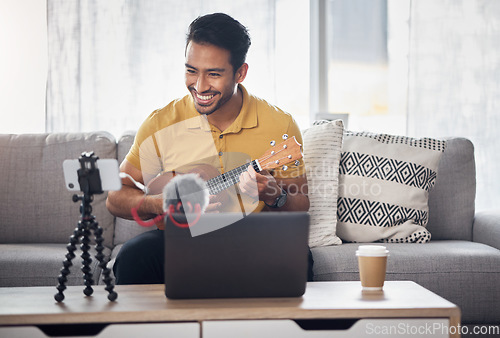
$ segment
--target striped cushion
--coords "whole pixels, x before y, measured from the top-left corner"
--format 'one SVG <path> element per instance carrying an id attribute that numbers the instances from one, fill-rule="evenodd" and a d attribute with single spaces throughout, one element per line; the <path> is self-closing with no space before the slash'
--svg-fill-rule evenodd
<path id="1" fill-rule="evenodd" d="M 306 165 L 310 206 L 310 226 L 309 243 L 310 247 L 317 247 L 338 244 L 342 243 L 336 234 L 337 216 L 337 203 L 339 176 L 339 164 L 342 145 L 343 129 L 342 119 L 334 121 L 318 121 L 311 127 L 303 132 L 303 143 L 304 141 L 303 153 L 304 161 Z"/>

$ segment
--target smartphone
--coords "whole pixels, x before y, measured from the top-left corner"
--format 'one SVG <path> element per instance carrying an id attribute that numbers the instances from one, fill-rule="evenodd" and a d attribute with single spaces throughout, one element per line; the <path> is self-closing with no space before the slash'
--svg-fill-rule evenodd
<path id="1" fill-rule="evenodd" d="M 96 166 L 99 170 L 101 185 L 103 191 L 113 191 L 120 190 L 122 186 L 121 178 L 119 176 L 119 167 L 117 159 L 98 159 L 96 162 Z M 63 162 L 63 166 L 66 188 L 71 191 L 81 191 L 78 179 L 78 174 L 77 172 L 81 167 L 80 163 L 78 159 L 66 160 Z"/>

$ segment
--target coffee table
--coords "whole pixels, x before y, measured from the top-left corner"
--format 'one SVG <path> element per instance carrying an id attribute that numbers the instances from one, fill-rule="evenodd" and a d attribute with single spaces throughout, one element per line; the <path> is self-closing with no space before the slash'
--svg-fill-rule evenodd
<path id="1" fill-rule="evenodd" d="M 93 297 L 84 297 L 81 286 L 70 286 L 65 292 L 66 297 L 63 303 L 54 302 L 55 287 L 0 288 L 0 337 L 15 336 L 45 337 L 41 330 L 50 335 L 61 334 L 68 336 L 85 333 L 90 336 L 107 337 L 166 336 L 211 338 L 216 337 L 364 337 L 382 336 L 392 333 L 397 336 L 459 337 L 460 311 L 457 306 L 415 283 L 408 281 L 387 281 L 382 292 L 362 292 L 360 282 L 314 282 L 308 283 L 305 295 L 300 298 L 220 299 L 192 300 L 171 300 L 164 297 L 164 285 L 139 285 L 117 286 L 118 298 L 116 302 L 109 302 L 103 286 L 95 286 Z"/>

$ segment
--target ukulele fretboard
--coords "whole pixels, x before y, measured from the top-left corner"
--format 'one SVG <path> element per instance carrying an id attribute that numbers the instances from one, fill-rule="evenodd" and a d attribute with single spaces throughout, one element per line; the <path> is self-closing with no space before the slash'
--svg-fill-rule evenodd
<path id="1" fill-rule="evenodd" d="M 259 173 L 260 169 L 255 159 L 254 161 L 245 164 L 233 169 L 214 178 L 210 179 L 206 182 L 209 189 L 209 195 L 215 195 L 224 190 L 234 185 L 239 182 L 239 178 L 242 173 L 247 170 L 248 166 L 252 165 L 255 171 Z"/>

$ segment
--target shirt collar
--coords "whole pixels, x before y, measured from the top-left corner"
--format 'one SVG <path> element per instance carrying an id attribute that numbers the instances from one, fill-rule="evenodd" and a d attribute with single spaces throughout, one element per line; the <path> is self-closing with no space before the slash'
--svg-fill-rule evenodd
<path id="1" fill-rule="evenodd" d="M 189 129 L 200 129 L 204 131 L 211 131 L 210 125 L 205 115 L 200 115 L 193 117 L 186 120 L 186 127 Z"/>
<path id="2" fill-rule="evenodd" d="M 257 114 L 257 110 L 252 106 L 256 104 L 252 101 L 252 98 L 243 85 L 239 84 L 237 89 L 241 90 L 243 97 L 242 107 L 239 114 L 235 120 L 223 133 L 238 133 L 241 129 L 246 128 L 253 128 L 257 126 L 258 122 Z"/>

